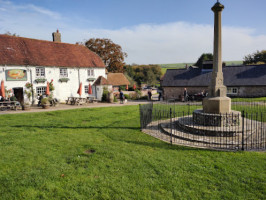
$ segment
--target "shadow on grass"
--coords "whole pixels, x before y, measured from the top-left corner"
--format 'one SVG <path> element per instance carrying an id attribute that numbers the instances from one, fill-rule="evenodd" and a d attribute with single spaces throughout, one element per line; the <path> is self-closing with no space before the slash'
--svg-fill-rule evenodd
<path id="1" fill-rule="evenodd" d="M 205 149 L 201 149 L 190 147 L 178 145 L 172 145 L 168 143 L 160 141 L 154 142 L 139 141 L 127 140 L 122 140 L 118 138 L 114 137 L 111 136 L 107 134 L 106 136 L 109 137 L 111 137 L 112 140 L 114 140 L 131 144 L 137 145 L 146 146 L 154 148 L 166 149 L 167 150 L 172 149 L 170 150 L 189 151 L 213 151 L 211 150 Z M 114 129 L 133 130 L 137 130 L 141 132 L 140 127 L 129 127 L 109 126 L 84 126 L 80 127 L 62 126 L 49 126 L 31 125 L 33 126 L 27 125 L 14 125 L 9 127 L 18 128 L 36 128 L 45 129 L 43 128 L 50 129 L 97 129 Z"/>
<path id="2" fill-rule="evenodd" d="M 179 145 L 173 145 L 168 143 L 162 142 L 150 142 L 134 141 L 128 141 L 124 140 L 122 141 L 130 144 L 146 146 L 154 148 L 167 149 L 167 150 L 171 149 L 172 150 L 189 151 L 211 151 L 213 150 L 205 149 L 200 149 L 192 147 L 183 146 Z"/>
<path id="3" fill-rule="evenodd" d="M 65 126 L 49 126 L 33 125 L 14 125 L 9 127 L 16 128 L 39 128 L 44 129 L 42 128 L 53 129 L 55 128 L 60 129 L 125 129 L 140 130 L 140 127 L 127 127 L 111 126 L 81 126 L 77 127 Z"/>

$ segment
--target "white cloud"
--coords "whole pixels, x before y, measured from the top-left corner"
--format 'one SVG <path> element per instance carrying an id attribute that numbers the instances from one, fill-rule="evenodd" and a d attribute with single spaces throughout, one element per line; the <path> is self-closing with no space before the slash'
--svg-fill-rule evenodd
<path id="1" fill-rule="evenodd" d="M 5 11 L 11 14 L 11 13 L 15 14 L 14 17 L 18 17 L 17 14 L 35 14 L 33 13 L 43 15 L 56 19 L 58 19 L 61 17 L 60 14 L 44 8 L 36 6 L 32 4 L 19 5 L 12 3 L 14 2 L 8 1 L 0 0 L 0 5 L 1 3 L 0 9 L 1 11 Z"/>
<path id="2" fill-rule="evenodd" d="M 22 9 L 29 9 L 36 12 L 40 14 L 43 14 L 55 19 L 60 19 L 61 15 L 60 17 L 60 14 L 57 13 L 43 8 L 35 6 L 35 5 L 30 4 L 26 6 Z"/>
<path id="3" fill-rule="evenodd" d="M 177 22 L 173 23 L 158 25 L 145 24 L 133 27 L 129 27 L 118 30 L 91 30 L 90 32 L 93 37 L 103 37 L 110 38 L 115 42 L 121 45 L 124 50 L 128 53 L 128 57 L 126 61 L 129 63 L 143 63 L 147 64 L 158 63 L 194 62 L 195 62 L 202 53 L 212 53 L 213 49 L 213 25 L 206 25 L 192 24 L 184 22 Z M 226 27 L 223 27 L 223 60 L 242 60 L 245 55 L 252 53 L 257 50 L 265 49 L 266 39 L 266 35 L 254 36 L 254 30 L 244 28 Z"/>
<path id="4" fill-rule="evenodd" d="M 142 24 L 131 27 L 125 27 L 117 30 L 99 29 L 79 28 L 76 22 L 60 14 L 31 4 L 23 5 L 16 5 L 9 1 L 0 0 L 0 8 L 1 12 L 0 19 L 0 32 L 10 31 L 24 37 L 34 38 L 48 40 L 52 39 L 51 33 L 58 28 L 62 35 L 62 42 L 73 43 L 94 37 L 101 38 L 110 38 L 116 43 L 121 45 L 123 49 L 128 55 L 126 62 L 130 64 L 133 63 L 143 64 L 162 63 L 195 62 L 202 53 L 213 52 L 213 25 L 199 24 L 193 24 L 185 22 L 176 22 L 164 24 Z M 265 49 L 266 39 L 266 34 L 257 36 L 255 30 L 243 27 L 231 27 L 223 26 L 223 60 L 242 60 L 244 56 L 259 50 Z"/>

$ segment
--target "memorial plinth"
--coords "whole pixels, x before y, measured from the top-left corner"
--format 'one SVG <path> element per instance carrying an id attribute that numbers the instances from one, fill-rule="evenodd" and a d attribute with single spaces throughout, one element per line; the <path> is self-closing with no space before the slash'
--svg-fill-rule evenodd
<path id="1" fill-rule="evenodd" d="M 204 113 L 219 114 L 231 113 L 231 99 L 228 97 L 212 97 L 210 98 L 204 98 L 203 101 L 203 109 Z"/>
<path id="2" fill-rule="evenodd" d="M 205 126 L 227 127 L 234 126 L 240 126 L 241 122 L 241 112 L 237 111 L 233 111 L 229 114 L 230 113 L 221 114 L 217 114 L 205 113 L 204 114 L 202 110 L 195 110 L 193 113 L 193 123 L 198 125 Z"/>
<path id="3" fill-rule="evenodd" d="M 224 85 L 224 81 L 222 69 L 222 38 L 221 13 L 224 8 L 224 6 L 218 2 L 211 8 L 214 13 L 214 36 L 213 59 L 213 67 L 211 83 L 209 87 L 209 91 L 210 97 L 203 99 L 203 110 L 197 110 L 193 112 L 193 123 L 204 126 L 234 126 L 238 125 L 241 121 L 241 116 L 239 112 L 235 111 L 231 111 L 231 99 L 226 96 L 227 90 L 226 86 Z"/>

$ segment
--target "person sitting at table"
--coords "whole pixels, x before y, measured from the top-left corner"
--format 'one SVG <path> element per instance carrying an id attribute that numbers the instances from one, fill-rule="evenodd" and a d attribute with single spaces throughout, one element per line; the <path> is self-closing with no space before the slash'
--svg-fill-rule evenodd
<path id="1" fill-rule="evenodd" d="M 10 96 L 10 101 L 17 101 L 17 99 L 14 95 L 13 93 L 11 97 Z"/>
<path id="2" fill-rule="evenodd" d="M 5 100 L 3 98 L 0 94 L 0 100 L 1 102 Z"/>

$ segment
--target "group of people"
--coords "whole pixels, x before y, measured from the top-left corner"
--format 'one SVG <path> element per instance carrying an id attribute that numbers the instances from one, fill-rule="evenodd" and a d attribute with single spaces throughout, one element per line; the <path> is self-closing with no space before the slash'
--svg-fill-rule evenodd
<path id="1" fill-rule="evenodd" d="M 148 92 L 148 100 L 151 101 L 152 101 L 152 92 L 150 89 Z M 158 91 L 158 101 L 160 101 L 162 97 L 162 92 L 160 91 Z"/>
<path id="2" fill-rule="evenodd" d="M 119 91 L 119 95 L 120 103 L 123 104 L 126 100 L 124 94 L 120 88 Z M 148 92 L 148 100 L 151 101 L 152 99 L 152 93 L 150 89 Z M 157 92 L 159 93 L 158 100 L 159 102 L 162 96 L 162 93 L 161 92 Z"/>
<path id="3" fill-rule="evenodd" d="M 191 100 L 186 87 L 185 89 L 184 87 L 183 97 L 185 102 Z M 125 98 L 124 94 L 120 88 L 119 93 L 120 103 L 123 104 L 125 100 Z M 208 95 L 207 91 L 206 93 L 204 89 L 203 91 L 196 95 L 202 96 L 201 97 L 203 98 L 207 96 Z M 151 101 L 152 99 L 152 93 L 150 89 L 148 92 L 148 100 Z M 162 97 L 162 92 L 160 91 L 157 93 L 159 94 L 158 99 L 158 101 L 160 101 Z"/>
<path id="4" fill-rule="evenodd" d="M 183 94 L 184 100 L 185 102 L 190 100 L 189 97 L 188 92 L 186 88 L 184 88 L 184 90 Z M 203 91 L 197 94 L 197 96 L 200 96 L 201 98 L 201 99 L 207 96 L 208 94 L 204 89 Z M 195 98 L 195 95 L 194 96 Z"/>
<path id="5" fill-rule="evenodd" d="M 17 99 L 14 95 L 13 93 L 12 96 L 8 98 L 4 98 L 3 96 L 0 96 L 0 100 L 1 102 L 6 101 L 17 101 Z"/>

